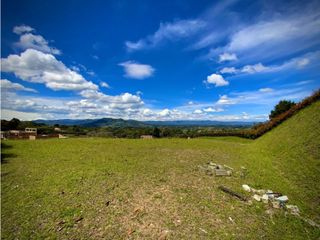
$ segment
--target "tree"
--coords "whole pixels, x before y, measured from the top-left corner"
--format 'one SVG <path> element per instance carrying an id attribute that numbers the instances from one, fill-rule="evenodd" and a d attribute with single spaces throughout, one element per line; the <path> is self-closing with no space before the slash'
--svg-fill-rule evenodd
<path id="1" fill-rule="evenodd" d="M 269 116 L 269 119 L 272 119 L 285 112 L 295 105 L 296 104 L 292 101 L 285 100 L 281 100 L 274 108 L 271 112 Z"/>
<path id="2" fill-rule="evenodd" d="M 160 136 L 160 129 L 156 127 L 153 129 L 153 134 L 152 135 L 157 138 L 161 137 Z"/>
<path id="3" fill-rule="evenodd" d="M 11 130 L 15 130 L 19 128 L 18 127 L 20 124 L 21 123 L 19 119 L 15 118 L 14 118 L 12 119 L 11 119 L 8 125 L 9 125 L 9 129 Z"/>

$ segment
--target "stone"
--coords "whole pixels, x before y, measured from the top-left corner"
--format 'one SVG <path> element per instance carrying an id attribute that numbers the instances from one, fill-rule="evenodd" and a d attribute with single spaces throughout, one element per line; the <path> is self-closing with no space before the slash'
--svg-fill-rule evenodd
<path id="1" fill-rule="evenodd" d="M 267 203 L 268 203 L 269 199 L 269 196 L 266 194 L 264 194 L 261 198 L 262 202 Z"/>
<path id="2" fill-rule="evenodd" d="M 300 211 L 299 208 L 295 205 L 286 205 L 286 209 L 288 209 L 289 210 L 291 214 L 295 215 L 299 215 Z"/>
<path id="3" fill-rule="evenodd" d="M 261 190 L 256 190 L 256 194 L 257 193 L 261 195 L 265 194 L 266 192 L 266 190 L 260 189 Z"/>
<path id="4" fill-rule="evenodd" d="M 218 176 L 229 176 L 229 175 L 228 171 L 227 171 L 223 169 L 215 169 L 215 175 Z"/>
<path id="5" fill-rule="evenodd" d="M 256 194 L 254 195 L 253 196 L 253 197 L 255 200 L 260 202 L 261 200 L 261 196 L 260 196 Z"/>
<path id="6" fill-rule="evenodd" d="M 246 184 L 242 185 L 242 187 L 245 191 L 250 192 L 251 192 L 251 188 L 247 185 Z"/>
<path id="7" fill-rule="evenodd" d="M 272 207 L 278 209 L 280 208 L 280 203 L 277 201 L 272 201 Z"/>
<path id="8" fill-rule="evenodd" d="M 287 196 L 285 195 L 277 198 L 275 199 L 278 200 L 280 202 L 284 203 L 288 201 L 289 200 Z"/>

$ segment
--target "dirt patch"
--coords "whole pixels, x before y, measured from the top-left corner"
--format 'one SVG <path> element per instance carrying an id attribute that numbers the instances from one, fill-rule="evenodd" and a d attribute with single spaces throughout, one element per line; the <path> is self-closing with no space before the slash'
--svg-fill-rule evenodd
<path id="1" fill-rule="evenodd" d="M 165 185 L 153 187 L 147 186 L 139 186 L 139 188 L 134 191 L 132 197 L 126 206 L 125 215 L 121 217 L 120 221 L 122 225 L 123 229 L 126 233 L 128 238 L 133 239 L 167 239 L 169 236 L 173 228 L 179 226 L 181 223 L 178 213 L 177 208 L 178 203 L 175 200 L 174 193 Z"/>

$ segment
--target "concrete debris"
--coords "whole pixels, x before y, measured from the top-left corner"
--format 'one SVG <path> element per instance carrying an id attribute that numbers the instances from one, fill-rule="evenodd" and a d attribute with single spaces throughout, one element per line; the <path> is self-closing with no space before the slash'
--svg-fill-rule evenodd
<path id="1" fill-rule="evenodd" d="M 234 169 L 226 165 L 221 165 L 211 162 L 211 161 L 204 165 L 200 165 L 198 166 L 200 170 L 205 171 L 207 175 L 224 176 L 231 176 Z"/>
<path id="2" fill-rule="evenodd" d="M 287 196 L 283 195 L 280 193 L 273 192 L 272 190 L 267 190 L 261 189 L 257 190 L 253 188 L 248 185 L 245 184 L 241 186 L 245 191 L 254 193 L 254 195 L 252 196 L 255 200 L 260 202 L 261 201 L 266 204 L 271 203 L 274 209 L 275 208 L 285 207 L 285 203 L 289 200 Z"/>
<path id="3" fill-rule="evenodd" d="M 261 190 L 256 190 L 249 186 L 245 184 L 242 187 L 244 191 L 251 192 L 255 194 L 251 197 L 254 199 L 259 202 L 261 201 L 266 204 L 268 204 L 274 209 L 283 209 L 301 219 L 310 225 L 314 227 L 320 228 L 320 224 L 317 223 L 310 219 L 305 218 L 300 215 L 300 211 L 298 207 L 299 206 L 287 204 L 289 200 L 289 199 L 286 195 L 282 195 L 282 194 L 278 192 L 274 192 L 271 190 L 267 190 L 259 189 Z M 269 214 L 272 212 L 268 209 L 266 212 Z"/>
<path id="4" fill-rule="evenodd" d="M 275 199 L 281 203 L 285 203 L 289 201 L 287 200 L 289 200 L 287 196 L 281 196 L 279 197 L 278 197 Z"/>

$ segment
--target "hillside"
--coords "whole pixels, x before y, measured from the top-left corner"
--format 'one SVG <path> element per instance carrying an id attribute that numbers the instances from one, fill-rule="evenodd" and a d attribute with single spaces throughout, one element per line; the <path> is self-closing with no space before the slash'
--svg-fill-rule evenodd
<path id="1" fill-rule="evenodd" d="M 320 224 L 320 184 L 320 131 L 320 102 L 318 101 L 300 111 L 258 139 L 252 140 L 233 137 L 213 137 L 190 139 L 163 138 L 150 140 L 134 139 L 77 138 L 29 141 L 7 140 L 2 147 L 4 162 L 1 169 L 2 183 L 1 187 L 2 195 L 1 230 L 4 239 L 157 239 L 308 239 L 319 239 L 320 230 L 293 215 L 287 213 L 282 209 L 274 209 L 265 204 L 255 201 L 244 203 L 220 191 L 217 186 L 226 186 L 251 199 L 252 194 L 242 191 L 241 184 L 247 184 L 257 189 L 268 189 L 288 195 L 290 203 L 298 206 L 301 211 L 301 216 Z M 231 166 L 235 171 L 231 177 L 215 177 L 206 174 L 197 167 L 210 161 Z M 243 165 L 248 169 L 247 177 L 241 177 L 240 170 Z"/>
<path id="2" fill-rule="evenodd" d="M 320 101 L 319 100 L 301 111 L 255 141 L 252 146 L 257 151 L 262 151 L 267 156 L 266 158 L 270 163 L 280 174 L 281 178 L 287 180 L 282 184 L 286 185 L 294 197 L 300 198 L 300 205 L 307 209 L 317 218 L 320 223 L 320 184 L 317 184 L 320 179 Z"/>

